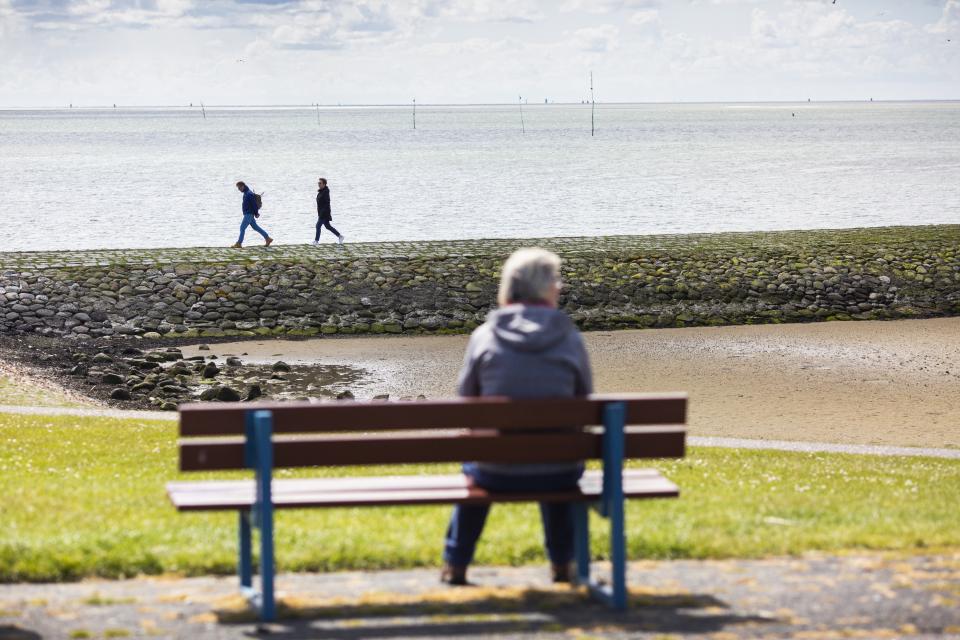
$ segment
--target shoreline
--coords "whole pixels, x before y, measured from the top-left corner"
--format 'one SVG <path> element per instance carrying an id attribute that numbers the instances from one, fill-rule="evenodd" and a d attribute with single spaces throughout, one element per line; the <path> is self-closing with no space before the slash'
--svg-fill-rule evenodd
<path id="1" fill-rule="evenodd" d="M 685 391 L 691 395 L 689 426 L 691 436 L 822 442 L 857 445 L 906 446 L 960 448 L 960 327 L 960 318 L 876 322 L 832 323 L 584 332 L 598 392 L 653 391 Z M 274 339 L 211 343 L 209 354 L 247 353 L 247 361 L 265 363 L 278 358 L 292 363 L 355 366 L 367 371 L 364 381 L 352 387 L 358 399 L 389 392 L 391 397 L 425 395 L 430 398 L 452 396 L 468 336 L 383 337 L 298 340 Z M 186 356 L 200 354 L 196 345 L 182 347 Z"/>
<path id="2" fill-rule="evenodd" d="M 933 319 L 584 332 L 598 392 L 685 391 L 691 396 L 689 427 L 691 437 L 723 438 L 899 447 L 960 448 L 960 318 Z M 452 397 L 468 335 L 440 336 L 346 336 L 305 338 L 189 339 L 152 341 L 135 338 L 64 345 L 40 337 L 0 340 L 1 371 L 16 372 L 20 381 L 40 380 L 54 395 L 88 398 L 90 404 L 124 410 L 162 406 L 146 394 L 134 394 L 132 401 L 110 400 L 112 386 L 99 384 L 97 379 L 69 374 L 78 354 L 87 359 L 109 344 L 116 354 L 129 347 L 165 349 L 175 343 L 184 358 L 203 356 L 206 361 L 224 363 L 231 354 L 244 362 L 234 379 L 255 375 L 269 399 L 304 397 L 331 399 L 346 390 L 361 400 L 388 393 L 391 399 Z M 271 365 L 280 359 L 291 365 L 290 381 L 271 383 Z M 204 387 L 195 379 L 176 401 L 164 408 L 172 412 L 177 402 L 194 399 Z M 215 384 L 230 384 L 230 370 L 223 369 L 228 378 Z M 235 385 L 241 394 L 247 386 Z"/>

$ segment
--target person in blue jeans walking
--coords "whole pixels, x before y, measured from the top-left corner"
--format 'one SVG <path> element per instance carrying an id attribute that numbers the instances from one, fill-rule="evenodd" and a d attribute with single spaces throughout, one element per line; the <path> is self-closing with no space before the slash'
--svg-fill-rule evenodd
<path id="1" fill-rule="evenodd" d="M 256 218 L 258 214 L 258 208 L 255 194 L 242 180 L 236 183 L 237 189 L 243 194 L 242 207 L 243 219 L 240 228 L 239 240 L 231 247 L 241 249 L 246 229 L 248 226 L 262 235 L 265 240 L 265 246 L 269 246 L 273 241 L 269 234 L 256 223 Z"/>
<path id="2" fill-rule="evenodd" d="M 583 396 L 592 392 L 592 374 L 582 336 L 568 316 L 558 309 L 560 289 L 560 258 L 549 251 L 534 248 L 518 250 L 510 256 L 503 267 L 498 295 L 499 306 L 471 336 L 458 382 L 458 393 L 462 396 L 501 396 L 525 398 Z M 547 464 L 506 464 L 471 462 L 463 465 L 463 471 L 474 485 L 493 491 L 535 491 L 574 488 L 583 475 L 583 462 Z M 454 585 L 467 584 L 466 574 L 489 511 L 489 505 L 456 505 L 446 532 L 442 581 Z M 545 544 L 555 582 L 570 582 L 574 550 L 573 506 L 568 503 L 540 503 L 540 510 L 544 528 Z"/>

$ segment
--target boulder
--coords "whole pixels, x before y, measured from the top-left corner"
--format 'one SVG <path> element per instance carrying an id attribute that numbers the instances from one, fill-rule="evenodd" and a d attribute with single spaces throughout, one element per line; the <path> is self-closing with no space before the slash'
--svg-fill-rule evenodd
<path id="1" fill-rule="evenodd" d="M 116 400 L 130 400 L 132 396 L 130 391 L 126 388 L 118 387 L 113 390 L 110 395 L 110 398 Z"/>
<path id="2" fill-rule="evenodd" d="M 241 397 L 238 391 L 228 386 L 220 387 L 216 396 L 217 399 L 224 402 L 237 402 L 241 400 Z"/>

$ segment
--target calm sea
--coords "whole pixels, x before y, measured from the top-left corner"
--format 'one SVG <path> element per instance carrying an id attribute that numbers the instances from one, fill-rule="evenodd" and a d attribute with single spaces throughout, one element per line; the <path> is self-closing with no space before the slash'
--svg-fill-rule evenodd
<path id="1" fill-rule="evenodd" d="M 235 241 L 240 218 L 240 195 L 232 185 L 241 178 L 265 196 L 260 223 L 282 244 L 313 240 L 316 177 L 325 175 L 330 181 L 335 226 L 352 241 L 667 233 L 845 227 L 960 222 L 960 103 L 861 103 L 606 105 L 596 107 L 596 134 L 591 137 L 589 105 L 524 105 L 521 118 L 519 106 L 417 107 L 415 130 L 409 107 L 207 108 L 205 119 L 198 108 L 0 111 L 0 176 L 5 234 L 0 235 L 0 251 L 20 250 L 229 245 Z"/>

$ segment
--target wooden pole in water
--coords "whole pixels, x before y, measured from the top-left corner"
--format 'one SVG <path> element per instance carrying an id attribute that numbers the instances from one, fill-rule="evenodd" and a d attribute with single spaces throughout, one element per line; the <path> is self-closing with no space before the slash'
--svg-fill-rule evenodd
<path id="1" fill-rule="evenodd" d="M 322 125 L 321 124 L 320 120 L 319 103 L 317 103 L 316 106 L 316 111 L 318 126 Z"/>
<path id="2" fill-rule="evenodd" d="M 593 75 L 591 70 L 590 75 L 590 80 L 591 102 L 591 136 L 594 137 L 595 127 L 595 119 L 594 115 L 595 109 L 595 105 L 593 85 Z"/>
<path id="3" fill-rule="evenodd" d="M 416 127 L 416 100 L 417 99 L 413 98 L 413 128 L 415 131 Z"/>
<path id="4" fill-rule="evenodd" d="M 525 128 L 522 109 L 522 96 L 518 96 L 521 123 L 522 131 L 525 135 Z"/>
<path id="5" fill-rule="evenodd" d="M 201 101 L 201 107 L 202 111 L 203 119 L 206 119 L 205 108 L 203 103 Z"/>

